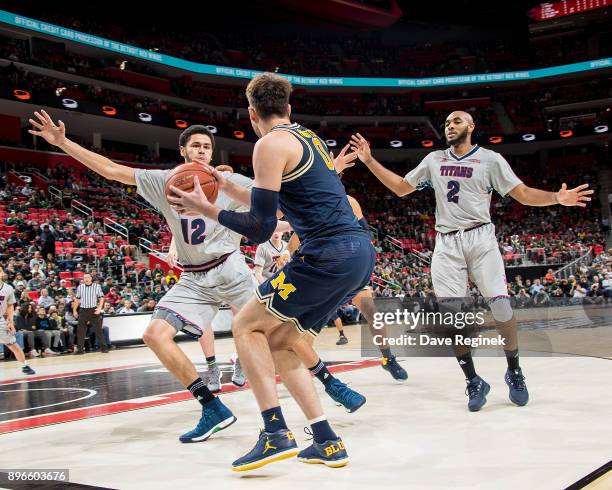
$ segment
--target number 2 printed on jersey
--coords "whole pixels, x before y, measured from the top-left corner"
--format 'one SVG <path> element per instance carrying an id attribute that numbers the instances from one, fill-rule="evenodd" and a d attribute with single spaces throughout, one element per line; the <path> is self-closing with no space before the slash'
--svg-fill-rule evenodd
<path id="1" fill-rule="evenodd" d="M 192 245 L 198 245 L 202 244 L 205 238 L 205 221 L 200 218 L 191 220 L 191 226 L 189 226 L 190 220 L 182 218 L 181 221 L 182 232 L 183 238 L 185 243 Z"/>
<path id="2" fill-rule="evenodd" d="M 458 192 L 459 194 L 460 187 L 460 183 L 456 181 L 452 180 L 448 182 L 448 186 L 447 187 L 449 191 L 447 194 L 447 198 L 448 202 L 458 203 L 459 199 Z"/>

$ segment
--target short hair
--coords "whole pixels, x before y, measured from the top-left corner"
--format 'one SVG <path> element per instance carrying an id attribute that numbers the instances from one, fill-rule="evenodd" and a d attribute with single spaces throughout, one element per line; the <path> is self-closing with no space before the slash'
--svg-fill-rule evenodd
<path id="1" fill-rule="evenodd" d="M 179 137 L 179 147 L 186 147 L 191 137 L 196 134 L 201 134 L 206 135 L 210 138 L 213 151 L 215 146 L 215 142 L 213 134 L 206 126 L 200 125 L 192 125 L 183 131 Z"/>
<path id="2" fill-rule="evenodd" d="M 249 83 L 246 90 L 246 95 L 250 106 L 254 108 L 260 118 L 266 119 L 274 115 L 284 117 L 289 115 L 288 107 L 290 95 L 292 91 L 292 85 L 287 79 L 279 75 L 272 73 L 263 73 L 254 77 Z"/>

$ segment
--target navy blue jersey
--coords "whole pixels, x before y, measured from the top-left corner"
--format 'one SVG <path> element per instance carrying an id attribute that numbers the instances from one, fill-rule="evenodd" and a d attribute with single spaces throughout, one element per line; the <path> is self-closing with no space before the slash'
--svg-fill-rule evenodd
<path id="1" fill-rule="evenodd" d="M 343 234 L 361 235 L 365 233 L 359 224 L 348 201 L 344 187 L 334 168 L 333 161 L 324 142 L 312 131 L 298 124 L 278 124 L 271 131 L 288 131 L 302 144 L 303 155 L 298 165 L 290 172 L 283 176 L 279 197 L 279 207 L 303 243 L 314 238 Z"/>

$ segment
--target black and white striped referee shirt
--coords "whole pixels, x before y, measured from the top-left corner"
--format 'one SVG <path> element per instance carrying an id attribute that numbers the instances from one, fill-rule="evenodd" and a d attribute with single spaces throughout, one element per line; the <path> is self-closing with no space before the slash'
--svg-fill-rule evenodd
<path id="1" fill-rule="evenodd" d="M 101 287 L 98 283 L 93 283 L 88 286 L 84 284 L 79 285 L 76 291 L 76 296 L 80 301 L 80 308 L 96 308 L 98 304 L 98 299 L 104 296 Z"/>

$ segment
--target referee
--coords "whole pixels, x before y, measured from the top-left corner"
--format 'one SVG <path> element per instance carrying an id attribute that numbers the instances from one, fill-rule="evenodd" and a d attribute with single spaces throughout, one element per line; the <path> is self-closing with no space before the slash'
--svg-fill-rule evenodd
<path id="1" fill-rule="evenodd" d="M 83 276 L 84 282 L 77 287 L 76 294 L 76 300 L 73 304 L 73 315 L 78 318 L 77 335 L 77 350 L 75 354 L 84 354 L 84 342 L 88 321 L 95 328 L 96 336 L 100 345 L 102 354 L 110 352 L 103 336 L 101 313 L 104 297 L 101 287 L 98 283 L 93 284 L 91 274 L 87 273 Z M 77 315 L 77 309 L 80 305 L 80 309 Z"/>

